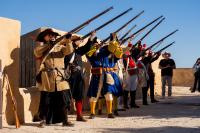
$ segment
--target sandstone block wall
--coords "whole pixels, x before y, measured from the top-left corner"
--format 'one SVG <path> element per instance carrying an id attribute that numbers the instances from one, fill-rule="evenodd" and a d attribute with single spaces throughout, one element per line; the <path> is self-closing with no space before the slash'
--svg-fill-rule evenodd
<path id="1" fill-rule="evenodd" d="M 192 68 L 178 68 L 174 70 L 173 83 L 174 86 L 178 86 L 191 87 L 193 86 L 194 78 L 194 73 Z"/>
<path id="2" fill-rule="evenodd" d="M 24 112 L 23 110 L 24 102 L 23 98 L 19 92 L 19 87 L 18 89 L 19 83 L 19 51 L 20 35 L 21 25 L 19 21 L 0 17 L 0 42 L 1 46 L 0 51 L 0 59 L 2 63 L 2 68 L 3 70 L 8 76 L 13 93 L 16 98 L 16 102 L 19 103 L 18 106 L 18 114 L 20 117 L 20 121 L 23 121 Z M 3 125 L 8 123 L 9 124 L 14 124 L 15 121 L 14 118 L 12 105 L 11 98 L 7 90 L 6 86 L 7 82 L 4 82 L 5 85 L 3 89 Z"/>

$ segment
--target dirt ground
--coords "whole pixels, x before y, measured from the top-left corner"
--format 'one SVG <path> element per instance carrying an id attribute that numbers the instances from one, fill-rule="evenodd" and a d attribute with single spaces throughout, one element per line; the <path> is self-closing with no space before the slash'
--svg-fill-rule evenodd
<path id="1" fill-rule="evenodd" d="M 75 127 L 64 127 L 60 124 L 53 125 L 42 128 L 37 127 L 38 123 L 27 123 L 23 125 L 18 129 L 15 129 L 15 126 L 10 126 L 0 129 L 0 133 L 36 133 L 40 132 L 51 133 L 105 133 L 111 133 L 115 132 L 120 133 L 200 133 L 200 93 L 196 92 L 197 93 L 190 93 L 189 88 L 185 87 L 173 87 L 173 97 L 169 99 L 169 98 L 162 99 L 158 98 L 161 101 L 158 103 L 151 103 L 147 106 L 141 105 L 141 100 L 136 101 L 142 107 L 138 109 L 130 109 L 124 112 L 119 112 L 120 116 L 113 119 L 107 119 L 105 113 L 101 116 L 97 116 L 96 118 L 85 123 L 81 122 L 75 122 L 75 115 L 70 115 L 70 120 L 75 123 Z M 85 116 L 88 118 L 88 115 Z"/>

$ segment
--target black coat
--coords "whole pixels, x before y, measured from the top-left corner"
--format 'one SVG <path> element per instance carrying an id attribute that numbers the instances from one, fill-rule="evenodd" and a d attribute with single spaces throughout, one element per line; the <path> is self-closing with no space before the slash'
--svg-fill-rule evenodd
<path id="1" fill-rule="evenodd" d="M 69 79 L 71 92 L 73 97 L 76 101 L 81 100 L 83 99 L 83 95 L 85 86 L 83 75 L 82 67 L 83 67 L 82 63 L 82 59 L 81 56 L 85 54 L 89 51 L 92 44 L 92 41 L 88 40 L 88 42 L 83 46 L 75 49 L 75 51 L 71 54 L 65 57 L 64 61 L 65 65 L 65 68 L 69 67 L 71 75 Z M 73 55 L 75 56 L 74 59 L 75 60 L 71 63 L 69 63 Z"/>

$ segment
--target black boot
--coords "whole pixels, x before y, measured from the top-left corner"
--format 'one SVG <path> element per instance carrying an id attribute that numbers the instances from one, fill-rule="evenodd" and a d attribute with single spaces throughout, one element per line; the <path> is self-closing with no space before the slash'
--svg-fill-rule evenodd
<path id="1" fill-rule="evenodd" d="M 114 110 L 114 114 L 115 116 L 119 116 L 119 114 L 117 110 Z"/>
<path id="2" fill-rule="evenodd" d="M 90 114 L 89 119 L 94 119 L 95 118 L 95 114 Z"/>
<path id="3" fill-rule="evenodd" d="M 136 91 L 130 91 L 131 103 L 130 104 L 131 108 L 140 108 L 138 107 L 140 106 L 136 105 L 135 101 L 136 97 Z"/>
<path id="4" fill-rule="evenodd" d="M 98 115 L 102 115 L 102 109 L 99 109 L 98 111 Z"/>
<path id="5" fill-rule="evenodd" d="M 46 122 L 47 121 L 43 120 L 39 123 L 38 127 L 40 128 L 44 128 L 46 124 Z"/>
<path id="6" fill-rule="evenodd" d="M 64 115 L 63 126 L 70 126 L 71 127 L 75 125 L 69 121 L 68 120 L 68 112 L 67 108 L 62 109 L 65 111 L 63 111 Z"/>
<path id="7" fill-rule="evenodd" d="M 41 120 L 38 126 L 40 128 L 44 128 L 46 125 L 46 117 L 44 115 L 41 119 Z"/>
<path id="8" fill-rule="evenodd" d="M 128 95 L 129 91 L 125 91 L 124 89 L 123 101 L 125 110 L 126 109 L 129 109 L 128 104 Z"/>
<path id="9" fill-rule="evenodd" d="M 108 118 L 113 118 L 111 119 L 115 118 L 113 114 L 111 113 L 112 114 L 108 114 Z"/>
<path id="10" fill-rule="evenodd" d="M 191 91 L 191 93 L 194 93 L 196 90 L 198 79 L 198 78 L 195 73 L 195 76 L 193 88 Z"/>
<path id="11" fill-rule="evenodd" d="M 143 105 L 148 105 L 147 98 L 147 87 L 143 87 L 142 89 L 143 99 Z"/>
<path id="12" fill-rule="evenodd" d="M 40 118 L 38 113 L 33 116 L 33 120 L 31 121 L 36 122 L 41 121 L 41 118 Z"/>

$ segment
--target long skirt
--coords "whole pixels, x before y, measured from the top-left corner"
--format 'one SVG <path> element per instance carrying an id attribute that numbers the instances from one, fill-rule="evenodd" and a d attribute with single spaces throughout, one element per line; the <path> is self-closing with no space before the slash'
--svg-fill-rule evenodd
<path id="1" fill-rule="evenodd" d="M 65 91 L 48 92 L 41 91 L 41 96 L 39 110 L 39 117 L 42 119 L 46 118 L 46 123 L 49 124 L 59 123 L 64 121 L 65 118 L 64 109 L 70 109 L 70 105 L 71 97 L 70 90 L 63 90 Z"/>

